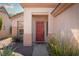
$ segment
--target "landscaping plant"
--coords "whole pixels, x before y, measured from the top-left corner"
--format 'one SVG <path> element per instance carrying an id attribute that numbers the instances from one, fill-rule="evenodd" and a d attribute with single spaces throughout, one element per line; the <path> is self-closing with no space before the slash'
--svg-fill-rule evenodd
<path id="1" fill-rule="evenodd" d="M 72 44 L 68 41 L 61 41 L 57 39 L 54 37 L 53 37 L 49 39 L 48 45 L 48 49 L 49 55 L 54 56 L 78 56 L 79 54 L 79 48 L 74 47 L 73 44 Z"/>
<path id="2" fill-rule="evenodd" d="M 15 54 L 13 54 L 13 50 L 14 51 L 11 47 L 4 47 L 3 50 L 0 50 L 0 56 L 15 56 Z"/>
<path id="3" fill-rule="evenodd" d="M 20 37 L 18 37 L 14 36 L 13 38 L 12 36 L 13 42 L 22 42 L 24 40 L 20 40 Z"/>

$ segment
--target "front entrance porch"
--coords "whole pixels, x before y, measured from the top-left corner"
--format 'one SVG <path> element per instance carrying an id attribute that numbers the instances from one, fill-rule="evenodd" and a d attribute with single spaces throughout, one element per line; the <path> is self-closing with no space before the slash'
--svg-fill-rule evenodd
<path id="1" fill-rule="evenodd" d="M 32 25 L 33 23 L 32 28 L 33 29 L 32 31 L 33 35 L 32 33 L 33 38 L 32 41 L 34 43 L 42 43 L 47 42 L 47 37 L 48 29 L 47 31 L 48 26 L 47 22 L 48 24 L 48 15 L 33 15 L 32 18 L 32 23 L 33 21 Z"/>
<path id="2" fill-rule="evenodd" d="M 25 8 L 24 11 L 25 9 L 24 16 L 24 30 L 23 41 L 23 45 L 26 46 L 32 46 L 33 44 L 34 43 L 39 42 L 42 43 L 40 42 L 47 43 L 48 41 L 48 35 L 52 33 L 52 28 L 51 27 L 53 20 L 50 20 L 53 18 L 51 14 L 50 14 L 53 9 L 51 8 Z M 40 22 L 41 22 L 41 23 L 40 24 Z M 39 24 L 38 25 L 38 23 L 39 23 Z"/>

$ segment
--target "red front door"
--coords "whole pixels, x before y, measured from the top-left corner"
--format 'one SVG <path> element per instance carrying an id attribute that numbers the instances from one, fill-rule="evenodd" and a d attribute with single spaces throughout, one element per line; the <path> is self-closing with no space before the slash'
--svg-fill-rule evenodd
<path id="1" fill-rule="evenodd" d="M 44 41 L 44 22 L 39 21 L 37 22 L 36 23 L 36 41 L 40 41 L 38 42 L 43 41 Z"/>

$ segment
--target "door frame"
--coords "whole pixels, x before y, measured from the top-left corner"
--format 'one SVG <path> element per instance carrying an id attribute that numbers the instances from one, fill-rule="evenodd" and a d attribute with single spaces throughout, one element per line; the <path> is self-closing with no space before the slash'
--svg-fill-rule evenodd
<path id="1" fill-rule="evenodd" d="M 32 42 L 35 43 L 36 43 L 36 21 L 44 21 L 44 42 L 48 42 L 48 35 L 45 33 L 48 33 L 47 28 L 49 27 L 47 25 L 48 19 L 48 15 L 38 15 L 34 14 L 36 15 L 32 15 Z M 45 20 L 38 20 L 33 17 L 36 16 L 42 16 L 47 17 L 47 19 Z"/>

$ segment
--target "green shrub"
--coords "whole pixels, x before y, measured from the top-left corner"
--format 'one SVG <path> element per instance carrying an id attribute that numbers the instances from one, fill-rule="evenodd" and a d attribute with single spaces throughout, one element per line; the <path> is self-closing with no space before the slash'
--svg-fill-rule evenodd
<path id="1" fill-rule="evenodd" d="M 20 38 L 15 36 L 11 39 L 13 39 L 13 42 L 21 42 Z"/>
<path id="2" fill-rule="evenodd" d="M 0 15 L 0 31 L 2 27 L 2 17 Z"/>
<path id="3" fill-rule="evenodd" d="M 74 47 L 71 43 L 70 45 L 70 42 L 66 41 L 60 41 L 54 37 L 53 37 L 49 39 L 48 44 L 48 49 L 49 55 L 54 56 L 78 56 L 79 54 L 79 49 Z"/>
<path id="4" fill-rule="evenodd" d="M 12 39 L 14 43 L 17 39 L 17 37 L 15 36 L 13 37 L 12 38 Z"/>
<path id="5" fill-rule="evenodd" d="M 4 47 L 2 51 L 0 51 L 0 56 L 15 56 L 13 53 L 14 50 L 10 47 Z"/>

